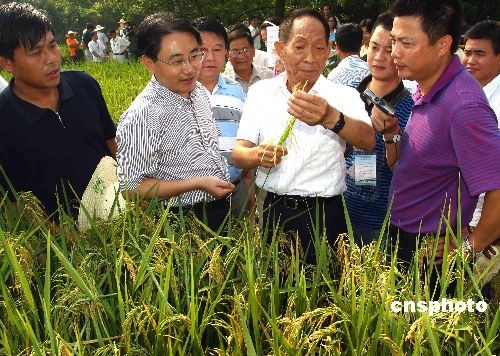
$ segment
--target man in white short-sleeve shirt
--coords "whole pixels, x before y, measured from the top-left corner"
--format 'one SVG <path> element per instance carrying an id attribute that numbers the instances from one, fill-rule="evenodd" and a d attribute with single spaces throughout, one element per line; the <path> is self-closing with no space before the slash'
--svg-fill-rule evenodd
<path id="1" fill-rule="evenodd" d="M 321 73 L 329 54 L 328 42 L 329 32 L 328 24 L 320 13 L 311 9 L 299 9 L 291 12 L 280 25 L 280 40 L 276 44 L 277 53 L 285 65 L 286 72 L 275 78 L 258 82 L 249 90 L 233 151 L 234 165 L 244 169 L 257 168 L 256 184 L 268 192 L 264 205 L 264 226 L 274 227 L 279 223 L 285 232 L 298 232 L 303 248 L 307 249 L 306 258 L 307 262 L 314 262 L 316 252 L 310 242 L 317 236 L 322 236 L 324 230 L 329 241 L 333 242 L 339 234 L 346 230 L 341 194 L 346 188 L 344 151 L 346 141 L 361 149 L 372 150 L 375 144 L 374 132 L 359 95 L 354 89 L 328 81 Z M 282 146 L 277 144 L 292 115 L 298 118 L 289 136 Z M 314 232 L 315 216 L 319 216 L 319 231 Z M 292 92 L 294 87 L 303 88 L 305 92 Z"/>
<path id="2" fill-rule="evenodd" d="M 469 29 L 465 35 L 465 42 L 464 55 L 461 61 L 471 75 L 475 77 L 482 86 L 490 105 L 495 112 L 497 119 L 497 123 L 500 129 L 500 40 L 499 36 L 500 32 L 500 25 L 497 21 L 487 20 L 478 23 Z M 480 219 L 484 201 L 484 192 L 480 196 L 470 224 L 471 227 L 476 227 Z"/>

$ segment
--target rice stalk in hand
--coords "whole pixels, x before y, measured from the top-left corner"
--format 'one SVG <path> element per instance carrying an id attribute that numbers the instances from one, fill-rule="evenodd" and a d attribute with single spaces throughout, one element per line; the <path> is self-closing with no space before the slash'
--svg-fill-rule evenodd
<path id="1" fill-rule="evenodd" d="M 296 120 L 296 117 L 292 116 L 289 120 L 285 129 L 278 142 L 278 145 L 283 145 L 288 137 L 293 128 L 294 125 Z M 292 93 L 299 92 L 304 92 L 308 82 L 307 80 L 302 87 L 303 88 L 299 88 L 300 83 L 298 83 L 292 87 Z"/>

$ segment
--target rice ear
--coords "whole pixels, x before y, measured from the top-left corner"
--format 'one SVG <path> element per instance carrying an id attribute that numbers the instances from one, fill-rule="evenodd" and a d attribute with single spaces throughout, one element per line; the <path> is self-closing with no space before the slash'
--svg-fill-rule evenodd
<path id="1" fill-rule="evenodd" d="M 293 115 L 289 120 L 285 129 L 278 142 L 278 145 L 283 145 L 290 134 L 294 126 L 296 119 Z M 292 89 L 292 93 L 294 93 L 300 91 L 304 92 L 308 82 L 306 79 L 306 81 L 302 87 L 303 88 L 299 88 L 300 83 L 295 84 Z"/>

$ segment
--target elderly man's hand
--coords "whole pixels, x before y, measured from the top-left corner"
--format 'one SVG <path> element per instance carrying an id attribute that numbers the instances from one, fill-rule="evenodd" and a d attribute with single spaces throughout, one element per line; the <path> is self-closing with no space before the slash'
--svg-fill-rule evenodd
<path id="1" fill-rule="evenodd" d="M 272 168 L 280 163 L 282 159 L 282 157 L 288 153 L 286 147 L 281 145 L 276 145 L 270 142 L 265 142 L 255 147 L 255 160 L 259 163 L 256 165 L 266 168 Z"/>
<path id="2" fill-rule="evenodd" d="M 291 95 L 288 101 L 288 113 L 310 126 L 321 125 L 327 128 L 332 127 L 334 123 L 332 117 L 338 117 L 338 112 L 334 115 L 333 111 L 338 111 L 338 110 L 330 106 L 326 100 L 317 94 L 311 93 L 306 93 L 301 91 L 297 91 Z"/>

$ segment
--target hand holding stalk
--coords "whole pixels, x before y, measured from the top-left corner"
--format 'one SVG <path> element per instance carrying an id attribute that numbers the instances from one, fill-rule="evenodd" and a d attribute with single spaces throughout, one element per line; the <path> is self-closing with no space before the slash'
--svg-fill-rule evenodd
<path id="1" fill-rule="evenodd" d="M 278 142 L 278 145 L 283 145 L 290 134 L 294 126 L 296 120 L 296 116 L 292 115 L 287 124 L 283 133 L 280 138 Z M 302 83 L 299 83 L 295 84 L 292 89 L 292 94 L 297 92 L 299 91 L 304 92 L 305 88 L 307 85 L 307 80 L 301 88 L 298 86 Z"/>
<path id="2" fill-rule="evenodd" d="M 339 113 L 337 109 L 329 105 L 327 101 L 316 93 L 311 92 L 295 91 L 290 97 L 288 101 L 288 113 L 310 126 L 322 125 L 326 128 L 332 128 L 339 116 Z"/>

